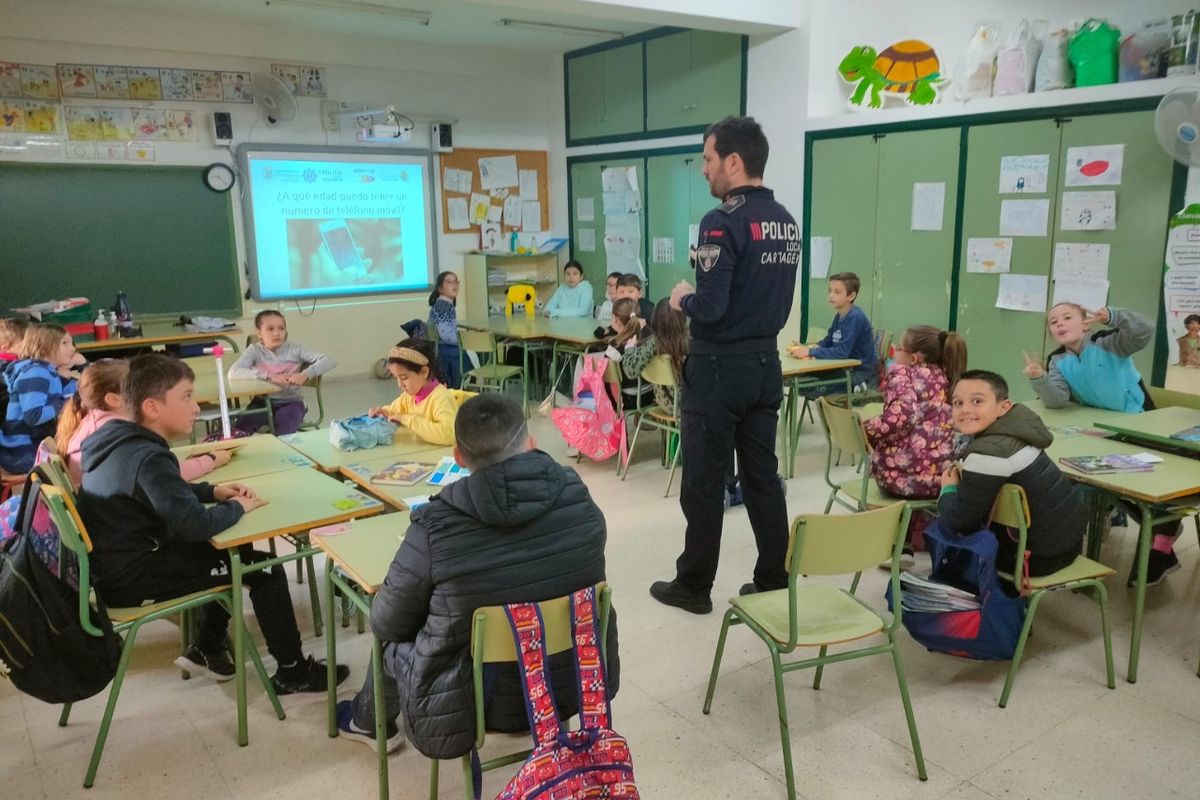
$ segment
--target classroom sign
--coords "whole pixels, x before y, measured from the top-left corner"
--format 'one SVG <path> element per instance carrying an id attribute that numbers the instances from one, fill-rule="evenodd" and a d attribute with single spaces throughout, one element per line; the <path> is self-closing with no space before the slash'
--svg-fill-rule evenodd
<path id="1" fill-rule="evenodd" d="M 1177 339 L 1187 332 L 1184 321 L 1190 314 L 1200 314 L 1200 204 L 1191 204 L 1170 220 L 1165 262 L 1164 299 L 1170 356 L 1169 364 L 1179 363 L 1179 356 Z"/>

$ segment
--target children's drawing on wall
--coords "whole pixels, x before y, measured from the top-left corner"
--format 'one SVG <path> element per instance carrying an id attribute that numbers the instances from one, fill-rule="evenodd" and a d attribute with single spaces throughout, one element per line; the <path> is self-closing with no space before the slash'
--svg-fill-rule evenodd
<path id="1" fill-rule="evenodd" d="M 0 61 L 0 97 L 15 98 L 21 97 L 21 80 L 20 65 L 17 63 Z"/>
<path id="2" fill-rule="evenodd" d="M 1068 149 L 1065 161 L 1065 186 L 1076 186 L 1120 185 L 1122 180 L 1124 144 L 1074 147 Z"/>
<path id="3" fill-rule="evenodd" d="M 194 112 L 190 110 L 178 109 L 168 109 L 165 114 L 166 124 L 166 139 L 172 141 L 193 141 L 195 137 L 193 120 Z"/>
<path id="4" fill-rule="evenodd" d="M 164 68 L 160 70 L 160 76 L 163 100 L 193 100 L 193 95 L 189 70 Z"/>
<path id="5" fill-rule="evenodd" d="M 97 92 L 93 67 L 88 65 L 70 64 L 58 64 L 57 68 L 61 97 L 96 97 Z"/>
<path id="6" fill-rule="evenodd" d="M 906 40 L 895 43 L 878 53 L 873 47 L 865 45 L 856 46 L 844 57 L 838 67 L 839 76 L 854 88 L 848 99 L 849 106 L 855 110 L 867 107 L 874 109 L 882 108 L 886 97 L 901 98 L 908 105 L 927 105 L 938 102 L 940 87 L 948 81 L 941 75 L 939 58 L 931 46 L 921 40 Z"/>
<path id="7" fill-rule="evenodd" d="M 107 140 L 129 140 L 134 138 L 133 110 L 128 108 L 103 107 L 99 110 L 99 123 L 101 131 L 101 138 Z"/>
<path id="8" fill-rule="evenodd" d="M 58 121 L 58 105 L 34 100 L 24 102 L 25 112 L 25 131 L 31 133 L 43 133 L 54 134 L 60 132 Z"/>
<path id="9" fill-rule="evenodd" d="M 193 95 L 194 100 L 217 102 L 221 102 L 224 98 L 221 80 L 221 73 L 216 71 L 198 70 L 190 70 Z"/>
<path id="10" fill-rule="evenodd" d="M 25 112 L 23 103 L 19 101 L 12 101 L 0 100 L 0 132 L 23 132 L 25 128 Z"/>
<path id="11" fill-rule="evenodd" d="M 300 65 L 299 69 L 300 73 L 300 94 L 304 96 L 317 97 L 326 97 L 325 78 L 325 69 L 317 66 Z"/>
<path id="12" fill-rule="evenodd" d="M 1003 156 L 1000 161 L 999 193 L 1028 193 L 1035 194 L 1047 192 L 1049 164 L 1049 153 L 1039 155 L 1025 155 Z"/>
<path id="13" fill-rule="evenodd" d="M 283 82 L 293 94 L 297 96 L 301 94 L 301 84 L 300 69 L 297 65 L 289 64 L 271 64 L 271 73 Z"/>
<path id="14" fill-rule="evenodd" d="M 224 102 L 251 103 L 252 99 L 249 74 L 242 72 L 221 72 L 221 79 Z"/>
<path id="15" fill-rule="evenodd" d="M 97 97 L 107 99 L 129 99 L 128 70 L 122 66 L 96 66 L 94 70 L 97 92 Z"/>
<path id="16" fill-rule="evenodd" d="M 52 66 L 21 64 L 21 89 L 24 97 L 36 99 L 57 99 L 59 95 L 56 69 Z"/>
<path id="17" fill-rule="evenodd" d="M 164 110 L 151 108 L 136 108 L 132 110 L 135 139 L 149 141 L 166 139 L 166 123 Z"/>
<path id="18" fill-rule="evenodd" d="M 93 107 L 69 106 L 64 109 L 68 137 L 73 140 L 84 141 L 93 141 L 101 138 L 101 127 L 99 121 L 99 110 Z"/>
<path id="19" fill-rule="evenodd" d="M 159 100 L 163 98 L 161 80 L 158 68 L 137 67 L 128 67 L 129 85 L 129 98 L 137 100 Z"/>

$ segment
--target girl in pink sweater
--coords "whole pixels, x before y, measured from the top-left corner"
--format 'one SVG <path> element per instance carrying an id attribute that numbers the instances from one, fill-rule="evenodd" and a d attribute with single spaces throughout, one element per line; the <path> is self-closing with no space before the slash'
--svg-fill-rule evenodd
<path id="1" fill-rule="evenodd" d="M 63 459 L 73 482 L 78 488 L 82 475 L 80 453 L 84 440 L 107 422 L 116 419 L 129 419 L 123 408 L 122 384 L 129 372 L 128 360 L 107 359 L 92 364 L 85 369 L 79 380 L 77 392 L 60 413 L 55 439 L 58 452 Z M 227 463 L 233 455 L 227 449 L 186 458 L 180 463 L 181 473 L 185 480 L 192 481 Z"/>

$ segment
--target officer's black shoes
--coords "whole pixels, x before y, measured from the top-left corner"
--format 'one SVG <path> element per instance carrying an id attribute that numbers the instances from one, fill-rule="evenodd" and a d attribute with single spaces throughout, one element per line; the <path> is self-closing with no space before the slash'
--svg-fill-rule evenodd
<path id="1" fill-rule="evenodd" d="M 738 592 L 739 596 L 745 596 L 757 593 L 761 590 L 752 581 L 741 586 Z"/>
<path id="2" fill-rule="evenodd" d="M 683 587 L 676 581 L 659 581 L 653 583 L 650 588 L 650 594 L 658 601 L 663 604 L 679 608 L 694 614 L 709 614 L 712 610 L 712 602 L 709 595 L 691 592 Z"/>

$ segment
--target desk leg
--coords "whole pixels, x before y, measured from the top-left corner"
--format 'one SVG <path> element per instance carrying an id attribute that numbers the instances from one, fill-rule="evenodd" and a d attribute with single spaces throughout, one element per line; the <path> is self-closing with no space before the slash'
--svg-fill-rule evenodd
<path id="1" fill-rule="evenodd" d="M 846 387 L 847 409 L 852 407 L 853 375 L 852 369 L 846 369 Z"/>
<path id="2" fill-rule="evenodd" d="M 1138 507 L 1141 513 L 1141 518 L 1136 559 L 1136 568 L 1135 599 L 1127 677 L 1128 683 L 1135 683 L 1137 679 L 1137 672 L 1144 615 L 1146 581 L 1148 569 L 1148 559 L 1153 539 L 1154 512 L 1151 506 L 1138 502 Z"/>
<path id="3" fill-rule="evenodd" d="M 248 743 L 247 714 L 247 698 L 245 664 L 246 659 L 242 581 L 242 564 L 239 548 L 233 546 L 230 550 L 230 566 L 232 590 L 231 616 L 234 627 L 233 637 L 238 726 L 238 744 L 245 747 Z"/>
<path id="4" fill-rule="evenodd" d="M 332 738 L 339 736 L 336 715 L 337 694 L 336 677 L 336 647 L 337 627 L 331 621 L 326 632 L 327 696 L 328 734 Z M 326 613 L 326 620 L 335 620 L 336 594 L 336 587 L 334 581 L 334 571 L 335 567 L 332 559 L 327 556 L 325 568 L 325 581 L 326 595 L 325 599 Z"/>
<path id="5" fill-rule="evenodd" d="M 521 343 L 523 360 L 522 383 L 522 407 L 525 417 L 529 418 L 528 403 L 528 389 L 530 380 L 529 363 L 529 349 L 528 342 L 523 340 Z"/>
<path id="6" fill-rule="evenodd" d="M 784 402 L 784 428 L 783 433 L 784 437 L 783 456 L 785 463 L 783 472 L 789 478 L 794 477 L 793 432 L 795 423 L 796 389 L 794 382 L 787 379 L 785 389 L 786 394 Z"/>
<path id="7" fill-rule="evenodd" d="M 383 685 L 385 678 L 382 662 L 381 644 L 376 636 L 372 635 L 372 674 L 374 686 L 374 705 L 378 766 L 379 794 L 380 800 L 387 800 L 389 795 L 387 737 L 387 724 Z"/>

